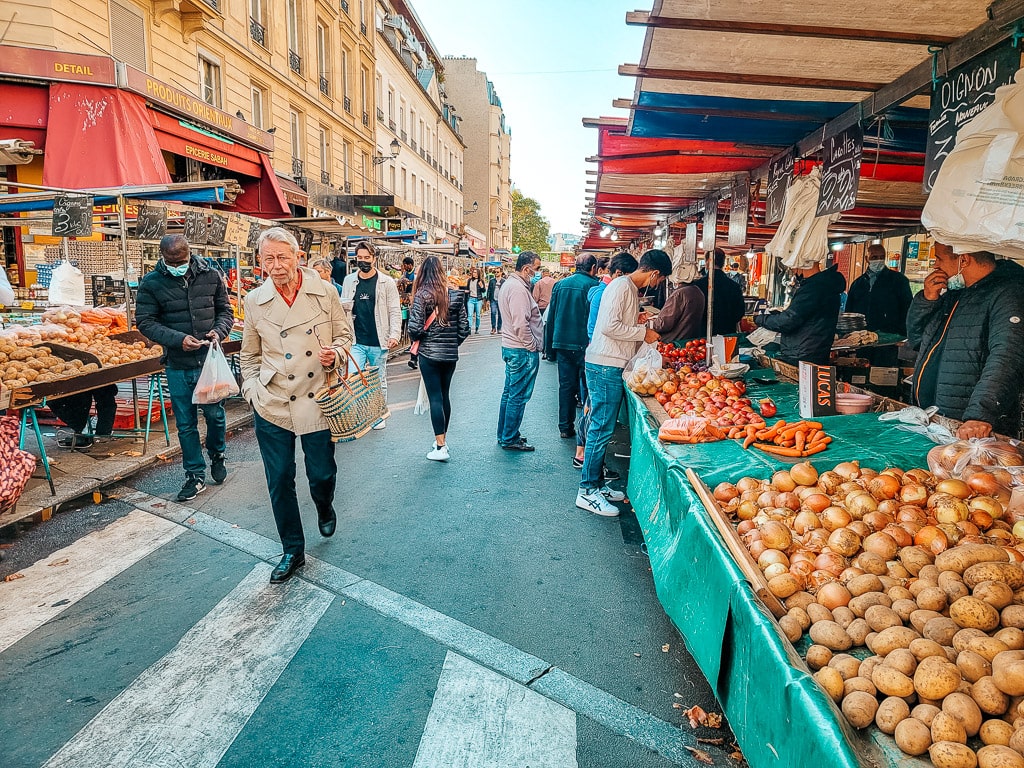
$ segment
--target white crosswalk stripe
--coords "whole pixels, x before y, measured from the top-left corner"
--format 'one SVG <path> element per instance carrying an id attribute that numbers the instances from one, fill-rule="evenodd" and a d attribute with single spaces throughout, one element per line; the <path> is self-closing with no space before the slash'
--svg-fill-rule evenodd
<path id="1" fill-rule="evenodd" d="M 214 768 L 334 599 L 333 595 L 296 578 L 284 585 L 269 585 L 270 566 L 261 563 L 169 652 L 112 701 L 93 720 L 45 764 L 44 768 L 169 768 L 173 767 Z"/>
<path id="2" fill-rule="evenodd" d="M 182 533 L 185 529 L 169 521 L 138 510 L 134 510 L 103 529 L 89 534 L 21 572 L 23 578 L 8 582 L 0 582 L 0 653 L 123 571 Z"/>

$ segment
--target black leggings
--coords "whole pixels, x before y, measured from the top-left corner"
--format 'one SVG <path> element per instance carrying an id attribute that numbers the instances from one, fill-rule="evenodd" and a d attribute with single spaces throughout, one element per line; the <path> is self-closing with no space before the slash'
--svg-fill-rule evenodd
<path id="1" fill-rule="evenodd" d="M 456 362 L 440 361 L 433 360 L 419 355 L 419 368 L 429 399 L 431 422 L 435 435 L 443 435 L 447 433 L 451 415 L 450 386 L 456 367 Z"/>

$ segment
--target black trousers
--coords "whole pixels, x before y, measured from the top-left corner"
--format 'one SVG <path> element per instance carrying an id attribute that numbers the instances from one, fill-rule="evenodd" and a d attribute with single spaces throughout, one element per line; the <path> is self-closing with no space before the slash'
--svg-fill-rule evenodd
<path id="1" fill-rule="evenodd" d="M 115 421 L 117 405 L 116 400 L 117 386 L 112 384 L 88 391 L 71 395 L 47 402 L 47 405 L 55 415 L 77 434 L 82 434 L 88 423 L 90 409 L 94 399 L 96 404 L 97 419 L 95 435 L 110 435 Z"/>
<path id="2" fill-rule="evenodd" d="M 284 554 L 304 554 L 304 537 L 296 490 L 295 434 L 264 419 L 254 411 L 255 431 L 263 462 L 273 511 Z M 304 462 L 311 496 L 320 518 L 327 516 L 331 510 L 335 492 L 337 472 L 335 449 L 329 429 L 299 436 L 304 456 Z"/>
<path id="3" fill-rule="evenodd" d="M 573 430 L 576 417 L 576 406 L 577 398 L 582 402 L 586 402 L 587 392 L 585 373 L 585 350 L 574 350 L 556 349 L 559 384 L 559 431 L 564 432 Z"/>
<path id="4" fill-rule="evenodd" d="M 419 359 L 419 368 L 429 400 L 431 421 L 434 435 L 442 435 L 447 433 L 451 415 L 450 387 L 457 363 L 451 362 L 432 360 L 421 355 Z"/>

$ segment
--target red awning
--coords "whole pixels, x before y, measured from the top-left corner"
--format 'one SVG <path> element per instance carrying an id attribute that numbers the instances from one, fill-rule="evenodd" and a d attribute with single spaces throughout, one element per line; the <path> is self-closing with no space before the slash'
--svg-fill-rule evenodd
<path id="1" fill-rule="evenodd" d="M 292 180 L 283 176 L 277 176 L 277 181 L 283 191 L 284 196 L 287 202 L 294 205 L 302 207 L 309 207 L 308 193 L 302 187 Z"/>
<path id="2" fill-rule="evenodd" d="M 291 212 L 283 192 L 268 157 L 265 153 L 259 153 L 259 159 L 262 173 L 258 180 L 240 180 L 244 191 L 235 199 L 234 210 L 240 213 L 245 213 L 263 218 L 278 218 L 291 216 Z"/>
<path id="3" fill-rule="evenodd" d="M 210 165 L 221 167 L 240 174 L 260 178 L 262 171 L 258 152 L 228 139 L 221 139 L 211 134 L 190 128 L 178 118 L 150 109 L 149 119 L 156 133 L 156 137 L 160 147 L 166 151 Z"/>
<path id="4" fill-rule="evenodd" d="M 147 116 L 144 100 L 139 96 L 115 89 L 81 84 L 52 83 L 49 88 L 49 109 L 44 158 L 43 185 L 68 189 L 81 189 L 170 183 L 171 179 Z"/>
<path id="5" fill-rule="evenodd" d="M 34 86 L 0 82 L 0 139 L 21 139 L 35 142 L 37 149 L 43 149 L 48 115 L 48 89 L 44 86 Z"/>

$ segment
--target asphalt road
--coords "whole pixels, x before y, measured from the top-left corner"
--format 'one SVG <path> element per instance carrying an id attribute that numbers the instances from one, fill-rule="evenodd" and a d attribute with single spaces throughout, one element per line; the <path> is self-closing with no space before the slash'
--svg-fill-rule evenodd
<path id="1" fill-rule="evenodd" d="M 503 375 L 497 339 L 485 335 L 468 340 L 454 380 L 449 464 L 426 461 L 432 438 L 428 417 L 412 414 L 419 378 L 401 360 L 391 366 L 389 428 L 339 446 L 338 533 L 322 540 L 300 475 L 309 564 L 285 589 L 265 583 L 280 552 L 255 439 L 248 429 L 228 442 L 228 480 L 185 505 L 170 504 L 183 479 L 179 464 L 162 465 L 130 478 L 100 505 L 83 504 L 6 542 L 0 575 L 25 574 L 0 586 L 0 763 L 7 768 L 46 766 L 534 766 L 654 767 L 697 764 L 687 746 L 706 750 L 717 765 L 732 765 L 729 727 L 691 729 L 681 709 L 695 705 L 718 711 L 710 690 L 657 601 L 637 521 L 626 503 L 619 519 L 596 518 L 573 506 L 579 471 L 572 469 L 573 441 L 558 438 L 556 366 L 544 363 L 522 430 L 538 448 L 532 455 L 500 451 L 493 436 Z M 628 456 L 628 434 L 620 428 L 610 452 Z M 696 742 L 698 737 L 726 739 L 724 748 Z M 625 474 L 627 459 L 612 462 Z"/>

